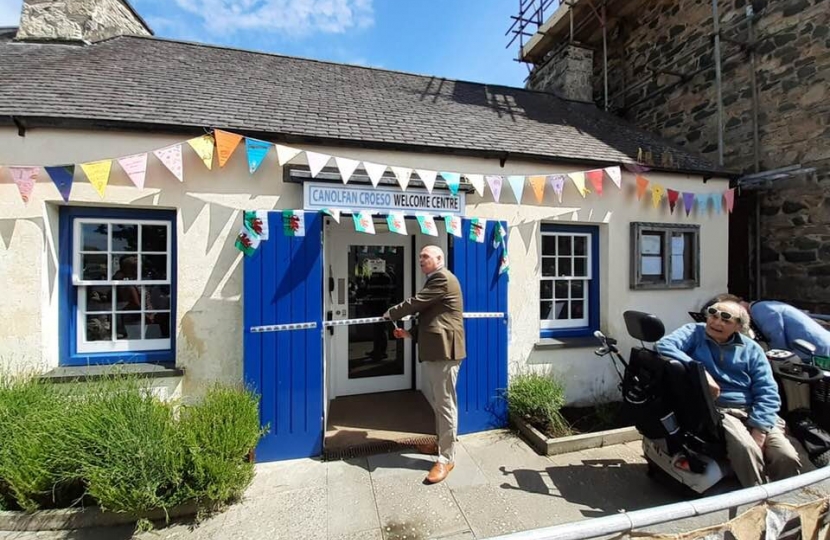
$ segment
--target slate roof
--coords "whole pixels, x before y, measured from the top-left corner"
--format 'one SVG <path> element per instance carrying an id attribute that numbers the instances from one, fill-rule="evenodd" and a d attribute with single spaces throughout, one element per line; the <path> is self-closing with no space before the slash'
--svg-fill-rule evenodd
<path id="1" fill-rule="evenodd" d="M 414 147 L 464 153 L 592 163 L 634 163 L 639 147 L 657 154 L 671 153 L 674 165 L 655 169 L 708 173 L 719 169 L 705 159 L 635 127 L 590 105 L 566 101 L 547 93 L 247 51 L 148 37 L 121 36 L 84 46 L 0 42 L 0 122 L 10 122 L 10 117 L 57 119 L 65 126 L 80 122 L 112 122 L 155 129 L 166 127 L 224 128 L 252 135 L 272 135 L 272 140 L 301 140 L 391 148 Z"/>

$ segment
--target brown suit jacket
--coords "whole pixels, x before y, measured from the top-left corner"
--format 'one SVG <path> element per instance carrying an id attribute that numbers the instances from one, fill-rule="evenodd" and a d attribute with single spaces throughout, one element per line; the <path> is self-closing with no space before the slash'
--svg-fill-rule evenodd
<path id="1" fill-rule="evenodd" d="M 442 268 L 428 278 L 422 290 L 412 297 L 389 309 L 390 318 L 395 321 L 407 315 L 418 314 L 417 330 L 413 332 L 413 337 L 417 340 L 419 351 L 419 361 L 439 361 L 462 360 L 466 357 L 465 335 L 463 317 L 463 298 L 458 280 L 449 270 Z"/>

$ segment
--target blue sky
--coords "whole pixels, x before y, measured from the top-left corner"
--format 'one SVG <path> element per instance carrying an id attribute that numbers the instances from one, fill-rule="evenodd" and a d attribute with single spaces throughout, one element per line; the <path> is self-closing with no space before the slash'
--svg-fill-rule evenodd
<path id="1" fill-rule="evenodd" d="M 462 80 L 522 87 L 527 73 L 526 66 L 513 60 L 517 52 L 517 44 L 506 50 L 509 38 L 504 35 L 518 6 L 514 0 L 131 0 L 132 4 L 160 37 L 202 42 L 330 61 L 370 66 Z M 22 0 L 0 0 L 0 25 L 16 25 Z"/>

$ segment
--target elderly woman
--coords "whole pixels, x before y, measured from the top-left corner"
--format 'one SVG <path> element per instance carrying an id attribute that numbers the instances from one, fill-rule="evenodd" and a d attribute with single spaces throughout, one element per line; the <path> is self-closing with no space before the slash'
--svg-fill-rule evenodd
<path id="1" fill-rule="evenodd" d="M 771 367 L 760 346 L 744 334 L 750 323 L 748 312 L 735 301 L 721 301 L 706 308 L 707 319 L 706 323 L 693 323 L 685 325 L 661 339 L 656 346 L 661 355 L 684 362 L 699 361 L 705 368 L 710 389 L 723 416 L 727 455 L 741 484 L 746 487 L 763 484 L 767 479 L 776 480 L 799 474 L 801 465 L 798 454 L 783 432 L 784 422 L 777 415 L 781 405 L 777 385 L 773 378 Z"/>

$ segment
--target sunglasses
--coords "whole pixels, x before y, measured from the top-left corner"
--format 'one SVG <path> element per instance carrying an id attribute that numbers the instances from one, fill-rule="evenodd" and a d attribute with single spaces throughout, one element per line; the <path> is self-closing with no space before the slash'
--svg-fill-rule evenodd
<path id="1" fill-rule="evenodd" d="M 718 317 L 724 321 L 729 321 L 734 320 L 740 322 L 740 318 L 728 312 L 724 311 L 718 311 L 715 307 L 710 307 L 706 310 L 709 315 Z"/>

